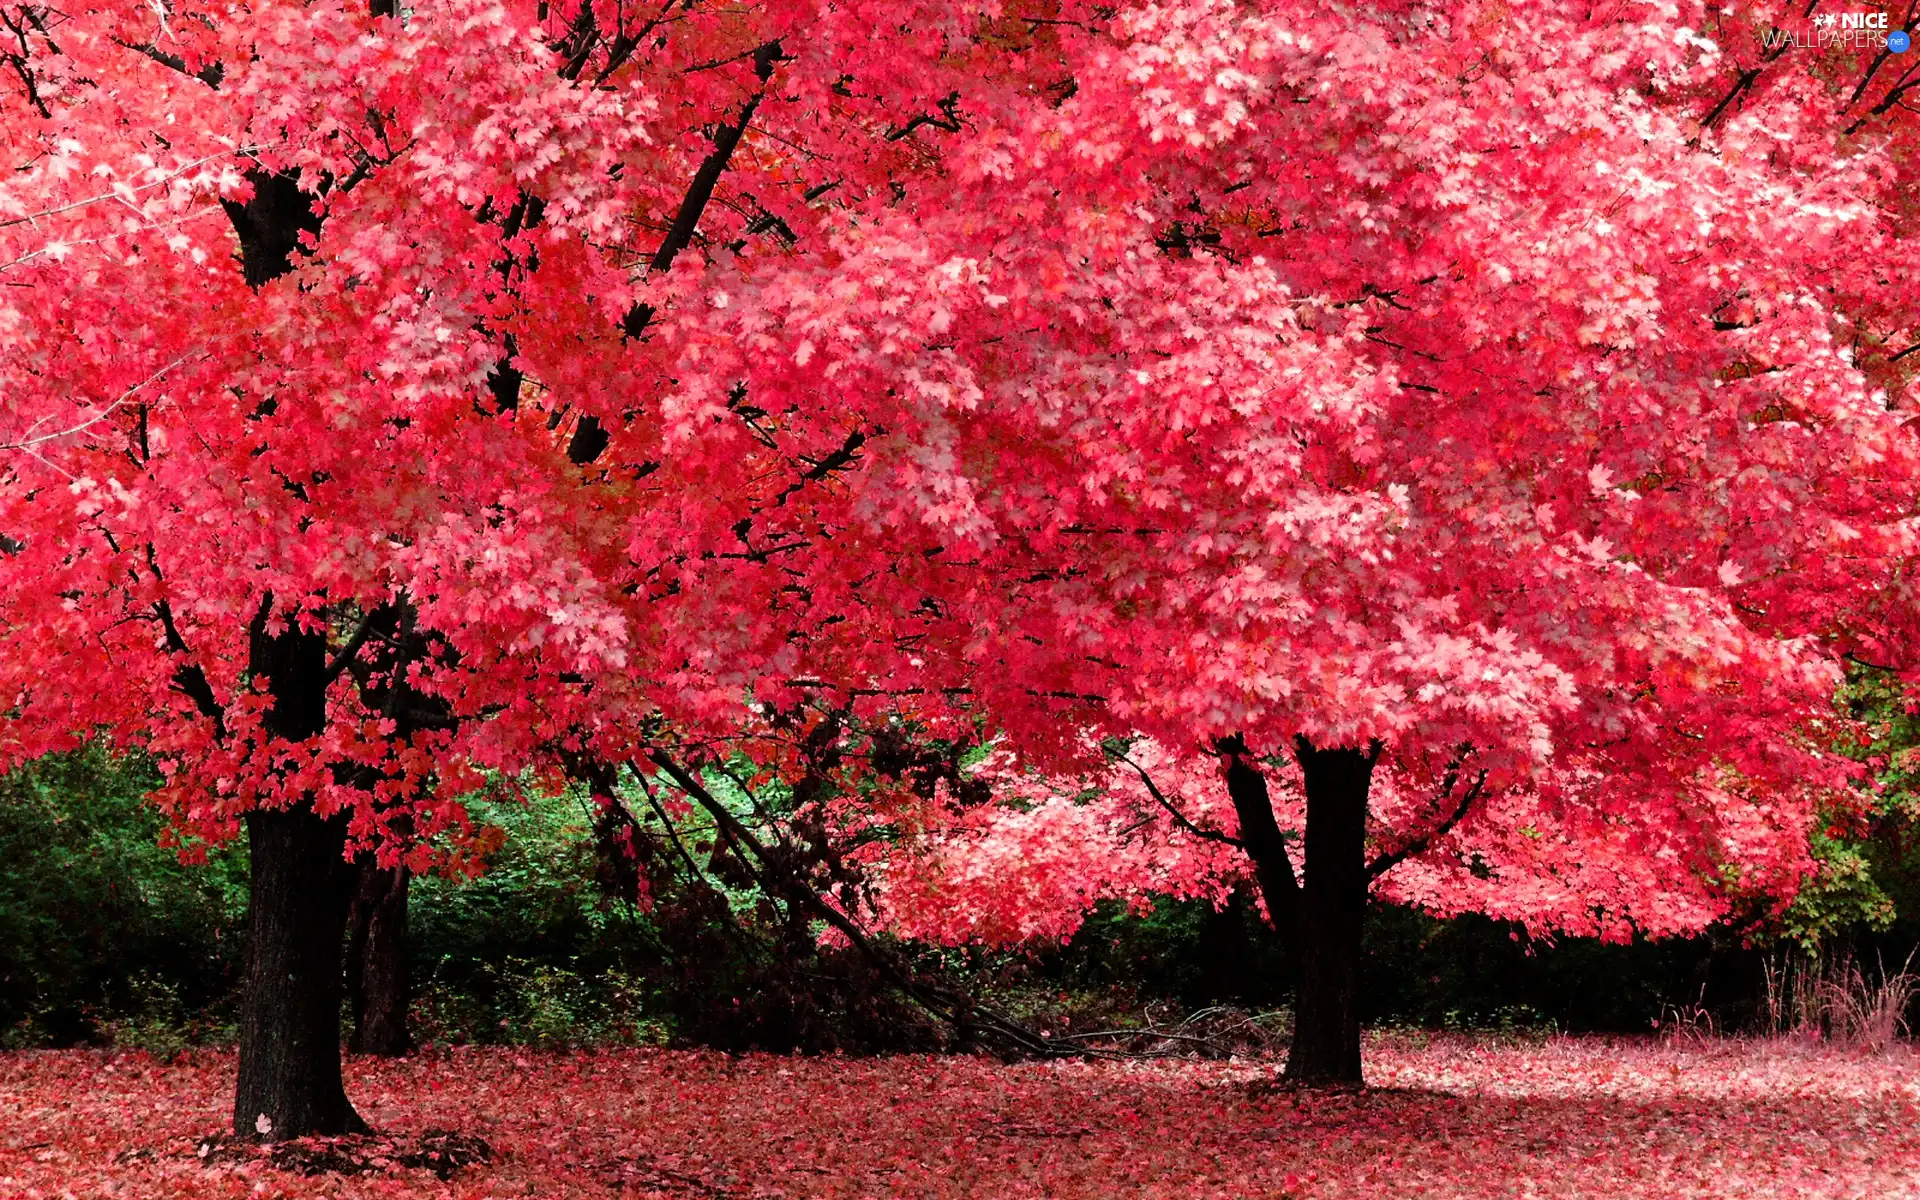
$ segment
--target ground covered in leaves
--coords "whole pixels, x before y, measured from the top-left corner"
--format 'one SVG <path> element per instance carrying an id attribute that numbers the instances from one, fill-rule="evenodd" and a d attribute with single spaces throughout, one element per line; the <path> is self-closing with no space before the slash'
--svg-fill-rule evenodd
<path id="1" fill-rule="evenodd" d="M 164 1064 L 142 1053 L 25 1052 L 0 1055 L 0 1197 L 697 1197 L 1230 1197 L 1920 1197 L 1920 1055 L 1905 1047 L 1870 1057 L 1780 1043 L 1681 1045 L 1605 1039 L 1506 1040 L 1381 1038 L 1371 1044 L 1367 1093 L 1297 1093 L 1263 1084 L 1271 1065 L 1162 1062 L 1005 1065 L 975 1058 L 805 1059 L 646 1050 L 552 1055 L 479 1049 L 349 1065 L 349 1089 L 379 1135 L 262 1154 L 216 1141 L 233 1076 L 231 1055 L 203 1051 Z"/>

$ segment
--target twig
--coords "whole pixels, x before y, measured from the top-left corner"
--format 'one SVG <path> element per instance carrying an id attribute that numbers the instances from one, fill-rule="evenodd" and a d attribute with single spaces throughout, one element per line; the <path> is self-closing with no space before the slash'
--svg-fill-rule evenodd
<path id="1" fill-rule="evenodd" d="M 1465 818 L 1472 805 L 1481 795 L 1488 773 L 1484 768 L 1462 797 L 1459 806 L 1434 829 L 1413 839 L 1394 852 L 1380 856 L 1367 866 L 1368 879 L 1376 879 L 1406 859 L 1422 853 L 1435 841 L 1449 833 Z M 1449 770 L 1441 800 L 1451 793 L 1457 782 L 1457 765 Z"/>
<path id="2" fill-rule="evenodd" d="M 127 403 L 133 395 L 191 357 L 194 352 L 190 351 L 181 355 L 129 389 L 99 412 L 83 422 L 70 428 L 13 442 L 0 443 L 0 450 L 20 450 L 32 452 L 34 447 L 81 433 L 104 420 Z M 29 433 L 48 418 L 43 417 L 28 428 Z"/>
<path id="3" fill-rule="evenodd" d="M 195 167 L 218 158 L 226 157 L 228 153 L 236 155 L 249 155 L 262 147 L 253 145 L 237 147 L 233 151 L 207 155 L 183 164 L 167 174 L 137 186 L 128 185 L 55 207 L 16 217 L 0 220 L 0 230 L 18 224 L 30 224 L 42 218 L 59 214 L 96 203 L 146 191 L 170 182 Z"/>

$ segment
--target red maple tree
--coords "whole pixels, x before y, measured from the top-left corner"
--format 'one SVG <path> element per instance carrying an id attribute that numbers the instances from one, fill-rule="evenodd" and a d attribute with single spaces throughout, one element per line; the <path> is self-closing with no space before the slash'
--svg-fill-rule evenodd
<path id="1" fill-rule="evenodd" d="M 1816 736 L 1840 653 L 1904 654 L 1916 456 L 1905 422 L 1914 283 L 1896 271 L 1913 163 L 1898 62 L 1868 46 L 1798 54 L 1761 42 L 1755 23 L 1670 4 L 1523 14 L 1480 3 L 1338 12 L 1298 3 L 1130 5 L 435 3 L 410 9 L 315 3 L 7 8 L 12 86 L 0 137 L 17 169 L 1 185 L 0 627 L 7 637 L 0 761 L 46 752 L 99 732 L 155 754 L 183 832 L 249 838 L 254 874 L 236 1130 L 275 1138 L 358 1125 L 339 1081 L 337 1010 L 347 856 L 373 849 L 387 867 L 463 859 L 461 794 L 491 772 L 598 769 L 722 742 L 792 768 L 765 714 L 839 710 L 970 733 L 982 719 L 1037 769 L 1068 775 L 1100 758 L 1099 737 L 1149 736 L 1176 758 L 1219 757 L 1232 816 L 1180 818 L 1235 841 L 1305 968 L 1293 1074 L 1358 1078 L 1355 970 L 1367 882 L 1391 869 L 1432 904 L 1503 904 L 1481 887 L 1526 860 L 1556 879 L 1525 911 L 1576 926 L 1591 909 L 1648 919 L 1634 882 L 1791 881 L 1807 807 L 1845 779 Z M 1299 764 L 1305 859 L 1296 866 L 1266 778 L 1280 755 Z M 1112 844 L 1090 836 L 1058 868 L 1068 879 Z M 1479 829 L 1480 868 L 1442 854 Z"/>

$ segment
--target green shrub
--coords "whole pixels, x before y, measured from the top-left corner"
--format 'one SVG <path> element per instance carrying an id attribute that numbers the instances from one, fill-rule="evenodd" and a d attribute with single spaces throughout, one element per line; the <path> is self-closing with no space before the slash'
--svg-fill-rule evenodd
<path id="1" fill-rule="evenodd" d="M 767 902 L 694 827 L 683 851 L 655 843 L 651 908 L 608 898 L 596 873 L 592 808 L 576 793 L 514 801 L 475 797 L 474 816 L 507 832 L 485 875 L 471 881 L 418 878 L 411 887 L 410 930 L 414 1033 L 420 1042 L 691 1043 L 730 1049 L 879 1051 L 944 1046 L 950 1034 L 900 999 L 856 952 L 818 947 L 811 924 Z M 216 850 L 206 866 L 186 867 L 158 843 L 162 822 L 141 797 L 155 780 L 142 761 L 96 748 L 48 758 L 0 779 L 0 851 L 11 865 L 0 876 L 0 1045 L 35 1046 L 111 1041 L 167 1054 L 191 1042 L 232 1039 L 232 991 L 240 976 L 246 869 L 244 844 Z M 1646 1030 L 1669 1006 L 1717 1006 L 1735 1028 L 1740 1000 L 1764 995 L 1761 955 L 1728 931 L 1689 941 L 1611 946 L 1576 939 L 1531 946 L 1484 917 L 1446 921 L 1378 904 L 1370 911 L 1363 997 L 1369 1022 L 1435 1028 Z M 1268 1013 L 1291 1002 L 1290 968 L 1257 909 L 1243 897 L 1220 911 L 1205 903 L 1162 902 L 1145 914 L 1103 905 L 1069 945 L 1006 951 L 913 947 L 911 957 L 990 1002 L 1055 1032 L 1108 1028 L 1135 1021 L 1148 1004 L 1190 1011 L 1219 1004 Z M 1836 847 L 1863 858 L 1909 922 L 1901 841 L 1886 837 Z M 1860 908 L 1838 874 L 1801 912 L 1834 923 Z M 692 858 L 708 863 L 697 879 L 685 868 Z"/>
<path id="2" fill-rule="evenodd" d="M 0 890 L 0 1027 L 9 1046 L 58 1045 L 148 1036 L 169 1020 L 184 1037 L 190 1015 L 211 1015 L 197 1027 L 216 1032 L 239 968 L 245 873 L 244 848 L 215 851 L 206 867 L 185 867 L 158 841 L 164 822 L 142 797 L 158 781 L 143 760 L 96 747 L 46 758 L 0 778 Z"/>

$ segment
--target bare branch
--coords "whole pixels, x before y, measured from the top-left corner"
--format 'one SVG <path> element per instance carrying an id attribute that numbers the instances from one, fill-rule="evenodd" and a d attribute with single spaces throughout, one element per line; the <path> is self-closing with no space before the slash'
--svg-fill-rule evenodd
<path id="1" fill-rule="evenodd" d="M 1488 772 L 1483 769 L 1462 796 L 1458 805 L 1437 827 L 1413 839 L 1394 852 L 1376 858 L 1367 868 L 1368 879 L 1376 879 L 1403 861 L 1424 852 L 1436 841 L 1448 834 L 1466 817 L 1473 804 L 1482 795 Z M 1456 759 L 1449 769 L 1439 800 L 1444 801 L 1456 785 L 1460 759 Z"/>
<path id="2" fill-rule="evenodd" d="M 113 189 L 51 208 L 0 221 L 0 228 L 34 221 L 104 201 L 117 200 L 165 185 L 193 168 L 215 159 L 231 155 L 246 156 L 261 148 L 254 145 L 244 145 L 227 152 L 207 155 L 183 164 L 174 170 L 138 186 L 127 186 Z"/>
<path id="3" fill-rule="evenodd" d="M 1133 769 L 1140 777 L 1152 798 L 1171 815 L 1182 830 L 1195 837 L 1244 850 L 1247 844 L 1242 840 L 1217 831 L 1200 827 L 1191 820 L 1162 793 L 1145 769 L 1126 755 L 1120 755 L 1117 759 Z"/>
<path id="4" fill-rule="evenodd" d="M 825 901 L 803 880 L 794 879 L 778 866 L 771 851 L 689 771 L 660 749 L 648 752 L 648 759 L 670 778 L 680 790 L 706 810 L 720 828 L 759 861 L 754 873 L 768 893 L 780 895 L 840 932 L 899 989 L 916 1002 L 958 1026 L 974 1025 L 990 1031 L 1018 1050 L 1039 1056 L 1058 1057 L 1101 1052 L 1057 1043 L 1038 1036 L 1018 1022 L 968 997 L 916 978 L 911 970 L 882 948 L 850 917 Z M 629 769 L 644 780 L 644 773 L 637 763 L 629 763 Z"/>

